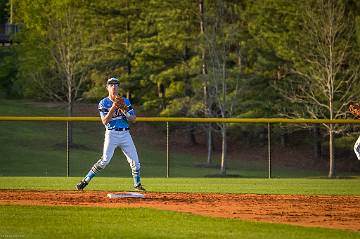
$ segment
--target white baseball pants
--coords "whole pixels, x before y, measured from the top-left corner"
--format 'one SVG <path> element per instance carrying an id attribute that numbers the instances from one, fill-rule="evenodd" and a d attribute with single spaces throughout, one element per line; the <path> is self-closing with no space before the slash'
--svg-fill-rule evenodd
<path id="1" fill-rule="evenodd" d="M 359 161 L 360 159 L 360 135 L 356 142 L 354 146 L 354 151 Z"/>
<path id="2" fill-rule="evenodd" d="M 134 144 L 131 136 L 129 131 L 124 131 L 106 130 L 105 133 L 104 145 L 103 149 L 103 153 L 102 157 L 97 163 L 101 168 L 105 168 L 110 162 L 113 156 L 114 152 L 117 147 L 120 147 L 122 151 L 126 157 L 131 169 L 133 176 L 138 176 L 140 172 L 140 164 L 136 148 Z"/>

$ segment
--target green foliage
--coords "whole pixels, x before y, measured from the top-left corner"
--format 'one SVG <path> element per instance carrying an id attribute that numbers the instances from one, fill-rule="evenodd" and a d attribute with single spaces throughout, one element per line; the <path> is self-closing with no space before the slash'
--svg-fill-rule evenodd
<path id="1" fill-rule="evenodd" d="M 17 1 L 15 5 L 16 13 L 16 22 L 21 25 L 21 31 L 16 35 L 16 39 L 21 43 L 17 45 L 14 48 L 18 55 L 19 61 L 17 80 L 23 87 L 23 95 L 27 97 L 46 99 L 55 99 L 69 102 L 72 100 L 77 99 L 83 90 L 84 75 L 87 74 L 90 56 L 87 49 L 90 45 L 89 33 L 90 29 L 87 24 L 89 16 L 86 15 L 88 6 L 85 1 L 54 1 L 41 0 L 37 1 Z"/>
<path id="2" fill-rule="evenodd" d="M 203 116 L 207 106 L 204 102 L 204 86 L 211 79 L 218 79 L 220 75 L 213 70 L 217 60 L 224 63 L 227 87 L 227 102 L 219 102 L 219 97 L 209 96 L 215 109 L 221 105 L 229 105 L 233 116 L 272 117 L 298 110 L 299 105 L 290 104 L 277 92 L 273 90 L 273 85 L 280 81 L 284 83 L 286 92 L 292 90 L 289 82 L 295 78 L 291 71 L 295 66 L 310 70 L 313 66 L 302 62 L 303 55 L 309 48 L 303 29 L 304 6 L 315 1 L 260 0 L 248 1 L 218 0 L 214 1 L 204 1 L 204 16 L 200 15 L 198 1 L 153 0 L 77 1 L 24 0 L 14 2 L 15 22 L 21 25 L 21 30 L 17 37 L 20 44 L 6 50 L 1 50 L 0 85 L 7 95 L 15 93 L 29 98 L 64 100 L 67 96 L 64 83 L 65 75 L 71 75 L 74 85 L 75 99 L 84 99 L 96 101 L 105 95 L 104 83 L 107 78 L 114 76 L 121 79 L 121 93 L 130 97 L 134 103 L 141 104 L 155 114 L 193 116 Z M 358 1 L 339 1 L 344 5 L 350 21 L 357 35 L 352 42 L 359 42 L 359 25 L 360 6 Z M 206 50 L 205 60 L 208 66 L 208 72 L 205 76 L 201 73 L 202 61 L 202 52 Z M 358 65 L 358 51 L 354 48 L 354 57 L 349 59 L 349 65 Z M 224 59 L 216 59 L 214 52 L 225 48 Z M 67 63 L 63 60 L 59 62 L 61 52 L 69 52 Z M 200 18 L 203 17 L 205 34 L 200 34 Z M 1 0 L 0 9 L 7 9 L 8 0 Z M 65 25 L 66 19 L 71 20 L 71 27 Z M 2 11 L 0 18 L 5 19 L 6 12 Z M 67 18 L 66 13 L 73 13 L 72 18 Z"/>
<path id="3" fill-rule="evenodd" d="M 1 58 L 0 65 L 0 98 L 6 97 L 9 96 L 17 96 L 21 95 L 22 90 L 18 90 L 21 89 L 19 85 L 14 85 L 14 80 L 16 76 L 18 68 L 17 57 L 16 53 L 10 48 L 6 47 L 4 48 L 0 48 L 0 60 Z"/>
<path id="4" fill-rule="evenodd" d="M 334 25 L 337 29 L 336 36 L 330 47 L 326 28 L 327 20 L 325 5 L 335 1 L 305 1 L 301 2 L 275 1 L 269 0 L 266 4 L 260 5 L 256 4 L 251 7 L 249 13 L 249 27 L 250 31 L 268 54 L 263 54 L 261 59 L 258 63 L 265 77 L 269 77 L 275 80 L 272 84 L 281 89 L 280 94 L 287 96 L 283 103 L 278 100 L 275 106 L 283 115 L 291 115 L 290 112 L 296 112 L 292 116 L 303 117 L 331 118 L 330 114 L 342 112 L 340 117 L 344 117 L 343 113 L 346 109 L 342 108 L 351 97 L 356 101 L 358 97 L 356 93 L 350 96 L 358 87 L 351 83 L 352 74 L 358 71 L 358 63 L 357 48 L 351 43 L 354 43 L 354 15 L 359 14 L 359 8 L 355 6 L 350 7 L 354 3 L 339 1 L 335 6 Z M 324 90 L 327 70 L 321 68 L 327 67 L 329 62 L 336 62 L 343 61 L 342 67 L 333 65 L 333 69 L 341 71 L 335 73 L 334 94 L 330 96 L 330 90 Z M 327 107 L 320 107 L 329 105 L 329 99 L 332 99 L 334 108 L 330 113 Z M 349 9 L 349 16 L 340 16 L 348 3 Z M 332 59 L 325 53 L 332 47 Z M 340 30 L 336 24 L 345 24 Z M 349 58 L 344 60 L 342 56 Z M 352 64 L 346 64 L 349 60 Z M 293 97 L 297 94 L 301 97 Z"/>
<path id="5" fill-rule="evenodd" d="M 3 24 L 8 22 L 9 15 L 8 6 L 9 0 L 0 0 L 0 24 Z"/>

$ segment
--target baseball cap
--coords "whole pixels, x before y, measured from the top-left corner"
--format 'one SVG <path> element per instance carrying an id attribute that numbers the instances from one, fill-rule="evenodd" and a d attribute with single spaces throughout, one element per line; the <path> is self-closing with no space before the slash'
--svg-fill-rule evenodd
<path id="1" fill-rule="evenodd" d="M 111 79 L 110 77 L 107 81 L 107 85 L 112 84 L 119 84 L 119 80 L 117 78 L 113 77 Z"/>

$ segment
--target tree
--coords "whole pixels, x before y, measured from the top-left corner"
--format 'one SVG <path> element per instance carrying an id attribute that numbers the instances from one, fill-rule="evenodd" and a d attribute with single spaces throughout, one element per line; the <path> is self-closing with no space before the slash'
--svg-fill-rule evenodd
<path id="1" fill-rule="evenodd" d="M 87 20 L 85 12 L 87 5 L 87 1 L 53 1 L 40 0 L 36 1 L 21 1 L 17 2 L 17 15 L 19 19 L 23 24 L 23 28 L 21 36 L 21 43 L 17 51 L 23 56 L 20 61 L 20 67 L 19 78 L 31 86 L 32 91 L 30 94 L 40 91 L 41 97 L 54 100 L 54 99 L 66 103 L 67 107 L 67 115 L 72 117 L 73 111 L 73 105 L 75 100 L 79 99 L 83 91 L 84 83 L 87 75 L 88 55 L 86 50 L 90 44 L 88 39 L 90 28 L 87 28 Z M 70 144 L 72 143 L 71 123 L 68 132 Z"/>
<path id="2" fill-rule="evenodd" d="M 354 23 L 350 13 L 345 12 L 344 5 L 336 1 L 328 0 L 322 0 L 318 1 L 304 2 L 305 6 L 301 14 L 303 28 L 296 37 L 298 47 L 294 53 L 295 59 L 289 76 L 280 83 L 284 83 L 285 87 L 280 87 L 284 96 L 297 106 L 293 110 L 293 115 L 299 117 L 309 117 L 319 119 L 337 119 L 346 117 L 347 106 L 351 100 L 359 97 L 354 94 L 359 85 L 359 63 L 357 57 L 352 53 L 357 52 L 354 44 L 355 40 Z M 335 168 L 334 147 L 334 135 L 342 131 L 344 127 L 334 124 L 324 124 L 329 134 L 329 170 L 328 177 L 333 178 L 336 174 Z"/>
<path id="3" fill-rule="evenodd" d="M 14 86 L 13 82 L 17 72 L 17 59 L 15 50 L 10 46 L 4 47 L 0 46 L 0 91 L 3 93 L 0 93 L 0 97 L 15 95 L 19 96 L 20 95 Z M 0 0 L 0 37 L 5 37 L 5 25 L 11 21 L 10 16 L 10 0 Z"/>
<path id="4" fill-rule="evenodd" d="M 206 7 L 204 0 L 199 0 L 198 5 L 199 3 L 199 19 L 200 33 L 200 37 L 201 41 L 200 41 L 201 63 L 201 77 L 203 81 L 203 93 L 204 115 L 207 119 L 211 116 L 210 111 L 211 111 L 210 106 L 208 94 L 208 75 L 207 77 L 208 72 L 206 62 L 206 44 L 204 43 L 205 25 L 205 15 L 206 17 L 205 9 L 205 5 Z M 213 136 L 212 123 L 207 123 L 206 126 L 207 148 L 207 166 L 211 165 L 213 148 Z"/>
<path id="5" fill-rule="evenodd" d="M 152 87 L 151 91 L 144 92 L 143 97 L 145 101 L 144 107 L 153 111 L 157 109 L 161 115 L 172 116 L 199 116 L 202 112 L 202 102 L 199 101 L 199 97 L 195 93 L 201 85 L 199 77 L 200 69 L 200 57 L 198 51 L 198 36 L 199 38 L 197 11 L 198 6 L 196 2 L 192 1 L 179 1 L 170 0 L 168 1 L 151 1 L 146 11 L 148 19 L 147 32 L 150 28 L 154 34 L 140 40 L 137 44 L 139 50 L 135 56 L 137 68 L 146 70 L 144 76 L 148 79 L 142 81 L 146 88 Z M 187 124 L 184 128 L 191 144 L 196 144 L 195 129 L 195 124 Z"/>
<path id="6" fill-rule="evenodd" d="M 7 6 L 9 2 L 9 0 L 0 0 L 0 24 L 3 24 L 8 22 L 9 12 L 8 10 L 7 12 Z"/>
<path id="7" fill-rule="evenodd" d="M 210 106 L 212 116 L 224 118 L 231 117 L 237 112 L 238 98 L 238 94 L 240 90 L 241 64 L 241 57 L 238 32 L 240 31 L 237 24 L 236 11 L 238 6 L 222 0 L 217 0 L 208 5 L 208 9 L 206 17 L 206 28 L 204 33 L 206 48 L 206 64 L 208 71 L 207 77 L 209 98 L 212 98 L 208 102 Z M 220 172 L 222 175 L 226 175 L 227 153 L 227 131 L 228 125 L 225 123 L 220 123 L 218 126 L 220 130 L 222 139 L 222 148 Z"/>
<path id="8" fill-rule="evenodd" d="M 49 14 L 47 25 L 48 29 L 47 33 L 47 37 L 51 45 L 50 54 L 54 60 L 58 75 L 62 82 L 62 87 L 66 93 L 65 100 L 67 102 L 68 112 L 68 116 L 72 116 L 73 102 L 80 96 L 79 91 L 86 78 L 86 67 L 85 62 L 88 33 L 86 27 L 86 17 L 82 12 L 80 6 L 71 1 L 66 2 L 60 1 L 61 2 L 53 6 Z M 64 100 L 65 98 L 55 93 L 54 95 L 60 100 Z"/>
<path id="9" fill-rule="evenodd" d="M 91 25 L 94 30 L 91 33 L 91 38 L 97 40 L 92 50 L 96 56 L 92 64 L 93 66 L 91 78 L 92 82 L 91 87 L 85 94 L 87 98 L 98 98 L 103 96 L 104 92 L 104 80 L 114 76 L 119 78 L 121 83 L 121 93 L 132 99 L 137 99 L 142 95 L 139 91 L 143 74 L 137 72 L 137 68 L 136 55 L 139 51 L 138 44 L 146 34 L 143 30 L 144 16 L 147 16 L 144 12 L 149 1 L 122 0 L 110 1 L 92 1 L 91 8 Z"/>

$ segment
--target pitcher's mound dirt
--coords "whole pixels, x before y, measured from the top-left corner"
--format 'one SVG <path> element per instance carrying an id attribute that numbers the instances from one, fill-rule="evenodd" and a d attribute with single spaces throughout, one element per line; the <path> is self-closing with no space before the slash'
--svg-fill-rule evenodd
<path id="1" fill-rule="evenodd" d="M 12 190 L 0 190 L 0 205 L 41 205 L 107 207 L 111 208 L 118 207 L 142 207 L 153 208 L 183 212 L 187 212 L 200 215 L 266 222 L 281 223 L 305 226 L 331 228 L 344 229 L 360 231 L 360 196 L 315 196 L 293 195 L 265 195 L 243 194 L 220 194 L 198 193 L 162 193 L 148 192 L 144 193 L 145 198 L 108 199 L 106 195 L 110 192 L 100 191 L 87 191 L 83 192 L 69 191 L 34 191 Z"/>

